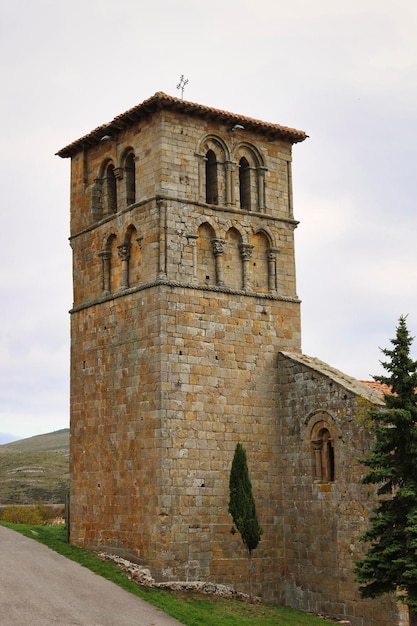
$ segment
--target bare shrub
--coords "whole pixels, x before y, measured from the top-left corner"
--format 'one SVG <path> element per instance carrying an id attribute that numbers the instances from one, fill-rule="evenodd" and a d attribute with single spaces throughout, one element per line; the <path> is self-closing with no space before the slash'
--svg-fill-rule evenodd
<path id="1" fill-rule="evenodd" d="M 48 524 L 52 522 L 57 516 L 57 510 L 54 506 L 43 504 L 38 504 L 33 507 L 39 515 L 41 519 L 41 524 Z"/>
<path id="2" fill-rule="evenodd" d="M 12 505 L 4 508 L 2 517 L 3 521 L 11 523 L 22 524 L 40 525 L 43 523 L 41 515 L 36 506 Z"/>

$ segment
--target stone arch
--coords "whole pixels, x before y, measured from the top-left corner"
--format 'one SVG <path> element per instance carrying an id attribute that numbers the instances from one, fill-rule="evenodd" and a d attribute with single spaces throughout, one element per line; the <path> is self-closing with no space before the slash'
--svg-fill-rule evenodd
<path id="1" fill-rule="evenodd" d="M 253 290 L 258 292 L 265 293 L 269 291 L 275 291 L 271 288 L 271 284 L 270 273 L 275 274 L 275 268 L 270 268 L 269 257 L 268 255 L 271 248 L 271 239 L 266 231 L 262 229 L 260 229 L 251 236 L 250 241 L 253 247 L 252 256 L 250 262 L 250 266 L 251 282 Z M 275 276 L 272 277 L 274 282 Z"/>
<path id="2" fill-rule="evenodd" d="M 211 230 L 214 238 L 218 237 L 219 235 L 217 231 L 218 231 L 219 226 L 216 222 L 211 216 L 207 215 L 202 215 L 196 220 L 197 226 L 197 232 L 200 227 L 204 225 L 208 226 Z"/>
<path id="3" fill-rule="evenodd" d="M 122 169 L 124 176 L 124 190 L 127 207 L 128 206 L 136 202 L 136 159 L 134 151 L 132 147 L 128 147 L 124 152 L 121 159 Z"/>
<path id="4" fill-rule="evenodd" d="M 126 230 L 123 242 L 118 248 L 120 257 L 122 261 L 122 288 L 128 288 L 138 283 L 141 277 L 141 241 L 138 235 L 136 227 L 131 224 Z"/>
<path id="5" fill-rule="evenodd" d="M 227 286 L 232 289 L 239 290 L 243 289 L 243 278 L 242 263 L 241 248 L 243 241 L 242 235 L 236 227 L 232 226 L 227 230 L 225 237 L 224 271 L 224 281 Z"/>
<path id="6" fill-rule="evenodd" d="M 336 428 L 333 419 L 327 411 L 317 410 L 310 419 L 307 427 L 306 434 L 311 451 L 312 473 L 314 482 L 323 483 L 329 483 L 334 482 L 336 477 L 335 466 L 335 450 Z"/>
<path id="7" fill-rule="evenodd" d="M 198 284 L 217 285 L 216 265 L 213 247 L 213 242 L 217 240 L 213 226 L 207 221 L 200 224 L 197 231 L 197 240 L 196 244 L 197 252 L 197 268 L 196 273 Z"/>
<path id="8" fill-rule="evenodd" d="M 113 233 L 106 235 L 103 242 L 103 247 L 99 254 L 102 260 L 101 269 L 101 283 L 103 296 L 112 293 L 115 289 L 116 279 L 115 281 L 115 276 L 117 253 L 117 236 Z"/>
<path id="9" fill-rule="evenodd" d="M 197 148 L 197 154 L 206 154 L 208 150 L 212 149 L 216 154 L 217 158 L 221 161 L 230 161 L 230 151 L 227 145 L 222 138 L 216 135 L 212 134 L 208 134 L 203 137 L 200 141 Z"/>
<path id="10" fill-rule="evenodd" d="M 230 154 L 227 146 L 221 138 L 214 135 L 207 135 L 200 141 L 196 155 L 200 158 L 199 169 L 199 187 L 200 199 L 209 204 L 220 205 L 226 204 L 230 194 L 230 176 L 226 176 L 226 163 L 230 163 Z"/>
<path id="11" fill-rule="evenodd" d="M 236 181 L 238 185 L 238 191 L 237 195 L 239 206 L 242 210 L 248 210 L 259 211 L 264 209 L 264 199 L 265 195 L 264 190 L 265 169 L 263 159 L 260 153 L 255 146 L 247 143 L 240 143 L 235 149 L 233 157 L 234 162 L 238 164 L 238 176 Z"/>
<path id="12" fill-rule="evenodd" d="M 117 212 L 117 192 L 116 169 L 112 160 L 108 159 L 102 163 L 100 171 L 100 178 L 102 185 L 102 199 L 103 215 L 109 215 Z"/>

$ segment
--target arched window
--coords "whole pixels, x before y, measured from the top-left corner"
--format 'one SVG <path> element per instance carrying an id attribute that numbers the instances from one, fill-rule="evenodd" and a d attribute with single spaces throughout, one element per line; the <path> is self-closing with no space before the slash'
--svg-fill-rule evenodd
<path id="1" fill-rule="evenodd" d="M 114 286 L 114 281 L 112 260 L 114 260 L 115 253 L 114 251 L 116 244 L 116 236 L 112 233 L 107 239 L 103 250 L 99 254 L 102 260 L 102 275 L 101 273 L 102 291 L 103 295 L 107 295 L 113 290 Z"/>
<path id="2" fill-rule="evenodd" d="M 239 205 L 241 209 L 262 212 L 265 208 L 265 191 L 264 186 L 265 172 L 264 161 L 260 152 L 254 145 L 245 142 L 236 146 L 232 157 L 234 162 L 237 163 L 238 179 L 233 175 L 234 186 L 236 186 L 236 200 L 239 200 Z"/>
<path id="3" fill-rule="evenodd" d="M 217 205 L 219 201 L 218 184 L 218 168 L 217 159 L 215 154 L 213 150 L 209 150 L 206 155 L 206 202 L 209 204 L 213 204 Z"/>
<path id="4" fill-rule="evenodd" d="M 312 445 L 314 468 L 314 480 L 321 483 L 327 483 L 335 481 L 335 461 L 333 440 L 330 432 L 324 423 L 316 425 L 311 443 Z"/>
<path id="5" fill-rule="evenodd" d="M 114 165 L 110 163 L 107 166 L 104 173 L 103 189 L 104 211 L 105 214 L 117 213 L 117 191 L 115 171 Z"/>
<path id="6" fill-rule="evenodd" d="M 136 192 L 135 169 L 135 158 L 133 153 L 129 153 L 126 158 L 125 163 L 125 173 L 126 195 L 126 202 L 127 206 L 136 203 Z"/>
<path id="7" fill-rule="evenodd" d="M 213 205 L 228 205 L 232 204 L 232 186 L 231 181 L 232 165 L 230 157 L 230 152 L 226 143 L 220 137 L 213 135 L 203 136 L 197 146 L 195 154 L 198 159 L 198 196 L 201 201 Z"/>
<path id="8" fill-rule="evenodd" d="M 239 162 L 239 182 L 240 204 L 240 209 L 251 210 L 251 187 L 250 172 L 250 168 L 248 160 L 244 157 L 242 157 Z"/>

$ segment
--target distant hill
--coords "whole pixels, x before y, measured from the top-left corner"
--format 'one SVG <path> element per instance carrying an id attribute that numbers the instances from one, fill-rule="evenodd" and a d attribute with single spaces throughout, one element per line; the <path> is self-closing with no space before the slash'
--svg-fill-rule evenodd
<path id="1" fill-rule="evenodd" d="M 3 452 L 42 452 L 61 450 L 69 451 L 69 428 L 56 431 L 46 434 L 38 435 L 1 445 L 0 446 L 0 454 Z"/>
<path id="2" fill-rule="evenodd" d="M 69 429 L 63 429 L 50 433 L 36 436 L 0 445 L 0 505 L 15 503 L 20 504 L 48 503 L 55 504 L 63 503 L 69 486 Z"/>

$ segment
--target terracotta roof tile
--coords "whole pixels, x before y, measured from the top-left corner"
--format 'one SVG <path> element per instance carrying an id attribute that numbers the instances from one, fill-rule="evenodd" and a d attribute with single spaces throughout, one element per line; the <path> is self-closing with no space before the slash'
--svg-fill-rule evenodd
<path id="1" fill-rule="evenodd" d="M 115 117 L 111 122 L 100 126 L 84 136 L 58 151 L 57 155 L 64 158 L 73 156 L 80 151 L 98 143 L 102 139 L 103 135 L 126 128 L 140 119 L 158 110 L 171 109 L 194 116 L 219 120 L 230 124 L 243 123 L 247 129 L 259 132 L 273 139 L 282 139 L 291 143 L 303 142 L 308 136 L 305 132 L 276 124 L 259 120 L 214 108 L 194 103 L 170 96 L 162 92 L 158 92 L 140 104 Z"/>
<path id="2" fill-rule="evenodd" d="M 359 382 L 361 382 L 370 387 L 384 394 L 391 395 L 392 395 L 391 387 L 388 385 L 381 383 L 377 381 L 367 381 L 363 380 Z"/>

